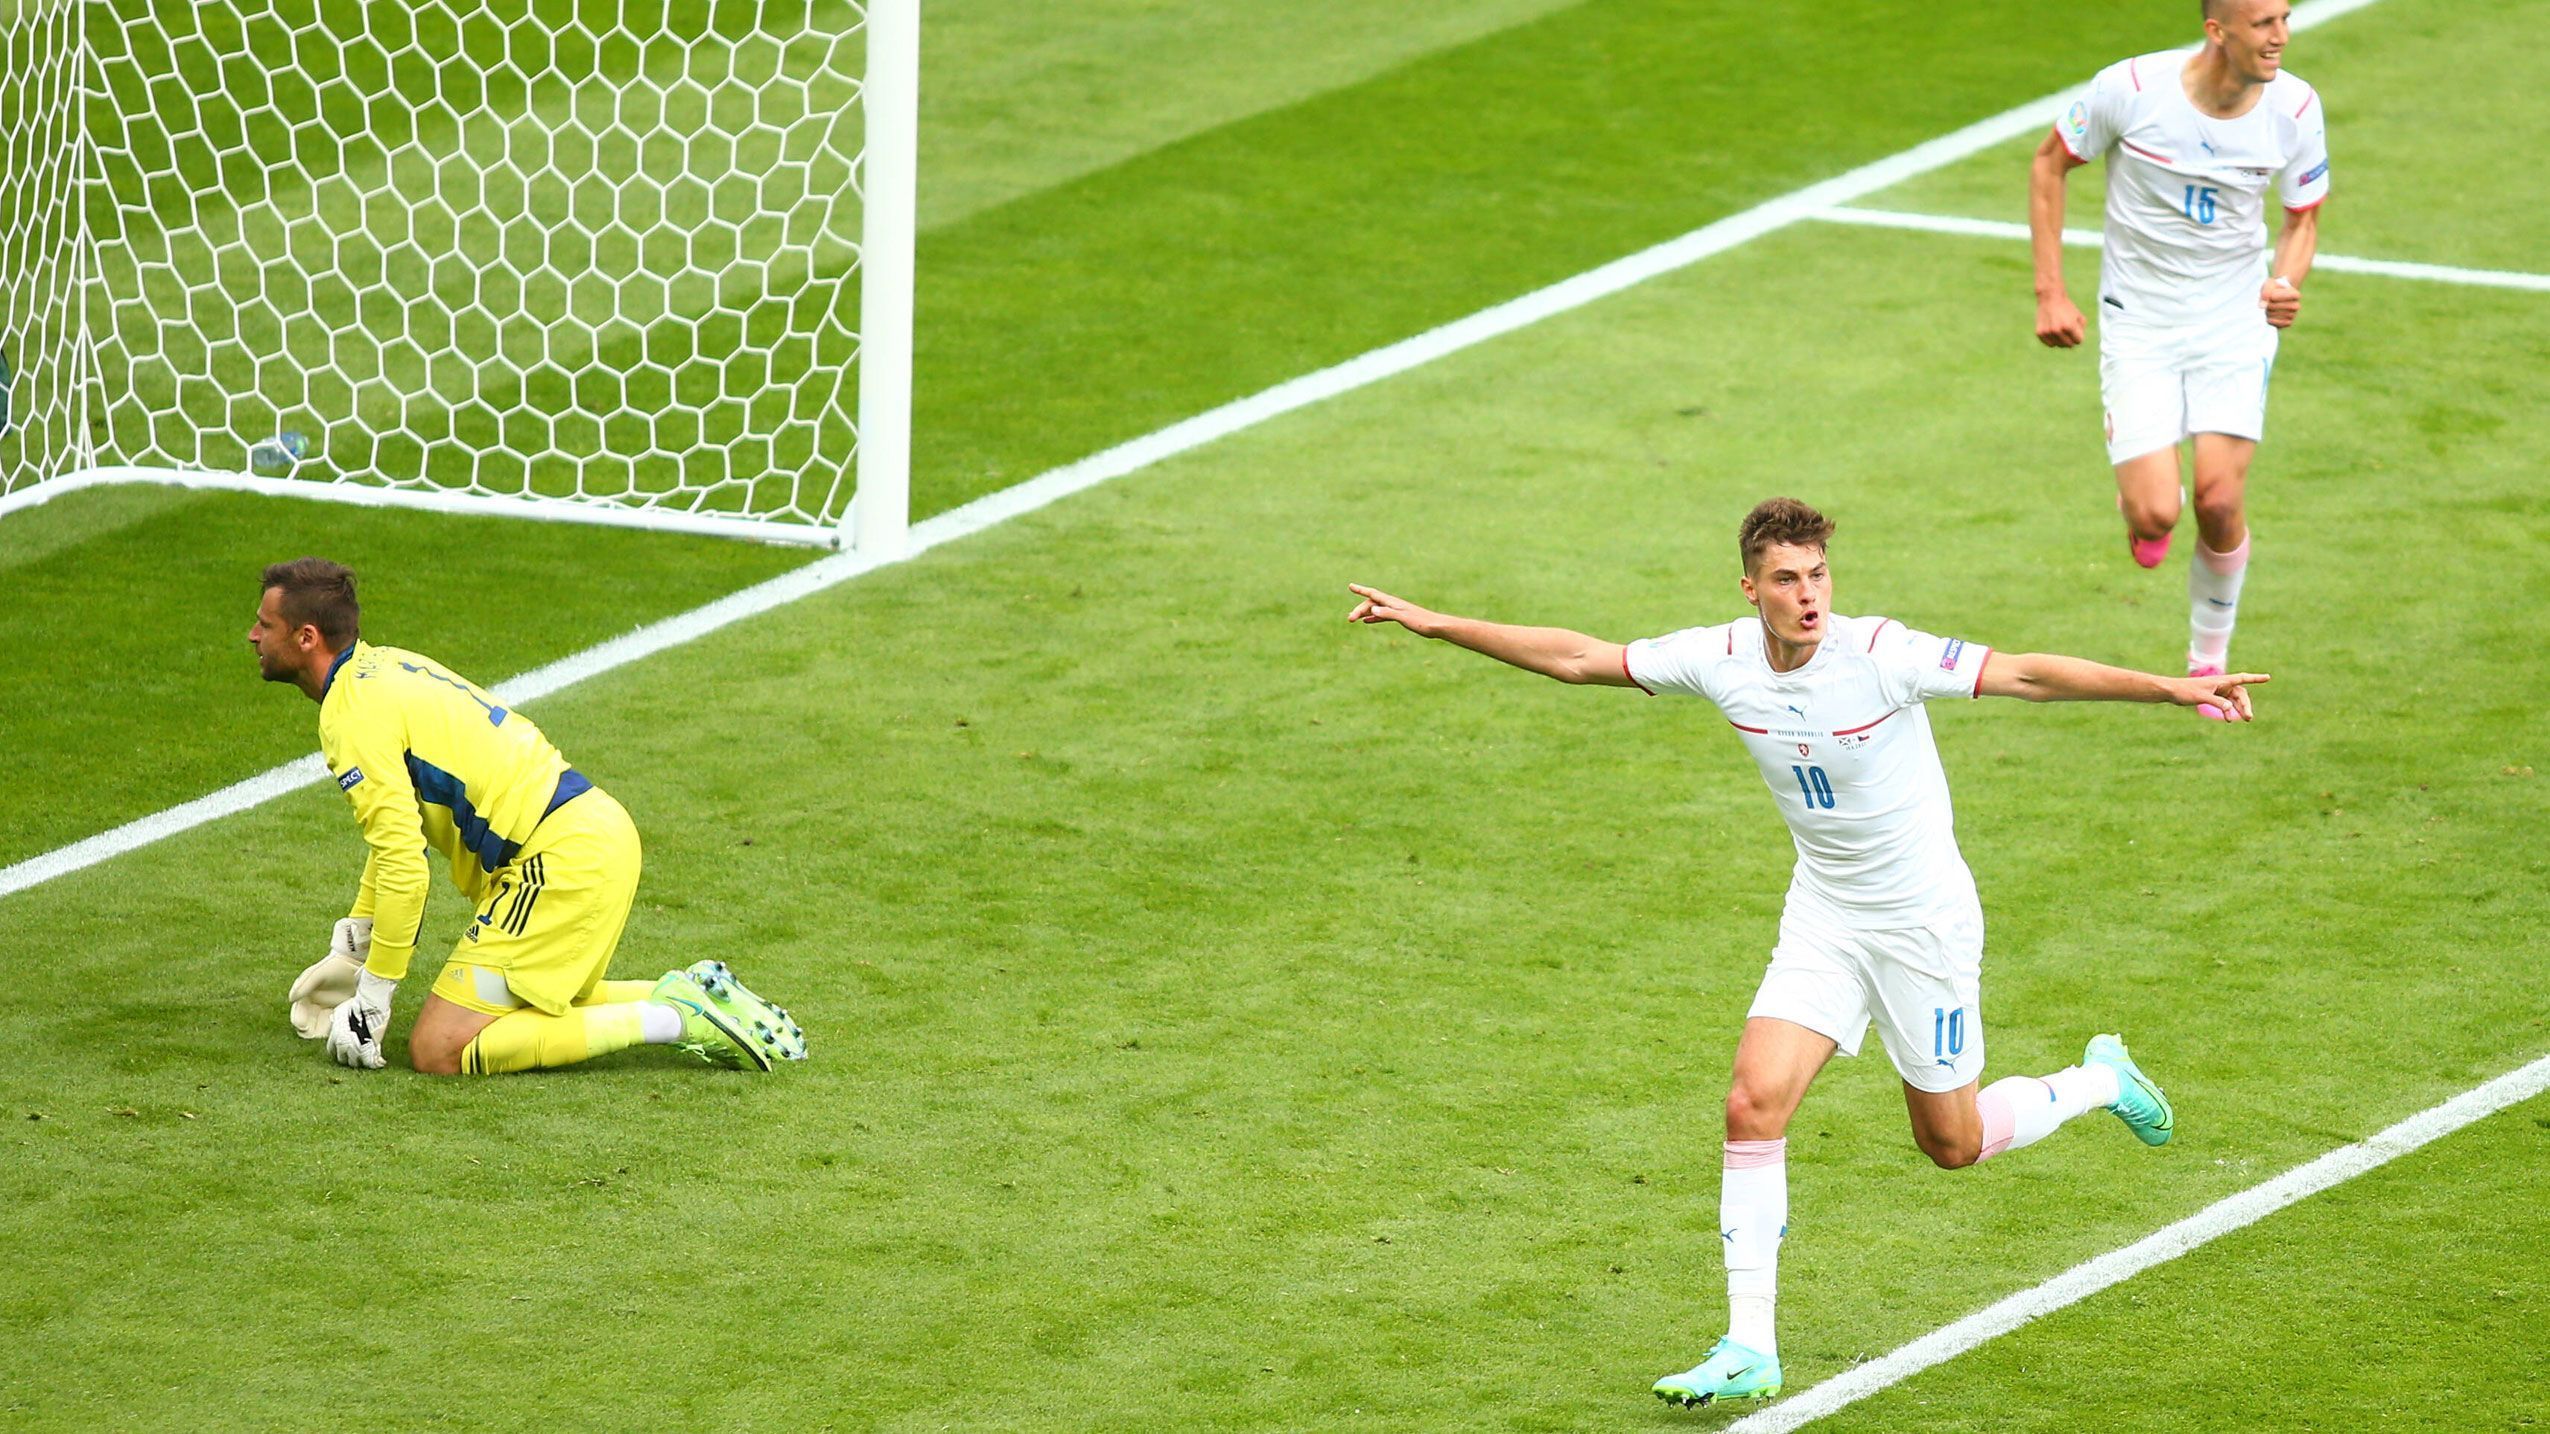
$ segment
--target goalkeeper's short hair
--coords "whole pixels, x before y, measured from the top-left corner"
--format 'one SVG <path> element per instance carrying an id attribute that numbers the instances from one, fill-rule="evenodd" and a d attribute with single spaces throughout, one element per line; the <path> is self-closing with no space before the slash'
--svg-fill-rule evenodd
<path id="1" fill-rule="evenodd" d="M 359 636 L 359 604 L 354 571 L 342 565 L 320 557 L 304 557 L 269 565 L 263 572 L 263 589 L 280 590 L 280 612 L 291 627 L 315 626 L 331 647 L 341 652 Z"/>

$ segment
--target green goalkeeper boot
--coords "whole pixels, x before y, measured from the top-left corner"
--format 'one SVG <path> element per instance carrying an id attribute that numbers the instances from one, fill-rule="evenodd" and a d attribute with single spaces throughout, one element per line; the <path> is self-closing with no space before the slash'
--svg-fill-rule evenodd
<path id="1" fill-rule="evenodd" d="M 778 1061 L 806 1059 L 804 1034 L 785 1009 L 770 1005 L 741 984 L 723 962 L 705 959 L 686 969 L 666 973 L 655 985 L 650 998 L 682 1012 L 686 1029 L 678 1047 L 715 1065 L 769 1072 Z"/>

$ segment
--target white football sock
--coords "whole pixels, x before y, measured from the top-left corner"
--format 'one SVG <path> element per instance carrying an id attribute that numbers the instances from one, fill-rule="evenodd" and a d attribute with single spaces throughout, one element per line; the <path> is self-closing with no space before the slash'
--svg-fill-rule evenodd
<path id="1" fill-rule="evenodd" d="M 2247 537 L 2231 553 L 2216 553 L 2198 541 L 2194 560 L 2189 564 L 2190 632 L 2189 666 L 2225 666 L 2251 549 Z"/>
<path id="2" fill-rule="evenodd" d="M 1776 1357 L 1775 1308 L 1778 1250 L 1786 1228 L 1788 1211 L 1784 1139 L 1764 1141 L 1726 1141 L 1724 1148 L 1720 1222 L 1730 1308 L 1728 1337 L 1766 1356 Z"/>
<path id="3" fill-rule="evenodd" d="M 649 1001 L 640 1004 L 641 1027 L 644 1041 L 648 1044 L 673 1044 L 681 1039 L 685 1025 L 682 1013 L 675 1007 L 662 1003 Z"/>
<path id="4" fill-rule="evenodd" d="M 2036 1143 L 2066 1121 L 2092 1110 L 2114 1105 L 2120 1094 L 2116 1072 L 2105 1064 L 2070 1067 L 2044 1077 L 2007 1077 L 1986 1087 L 1976 1097 L 1983 1130 L 1982 1159 Z"/>
<path id="5" fill-rule="evenodd" d="M 2067 1120 L 2093 1109 L 2104 1109 L 2115 1105 L 2121 1097 L 2121 1081 L 2115 1068 L 2105 1063 L 2070 1067 L 2041 1078 L 2053 1090 L 2062 1113 L 2059 1120 Z"/>

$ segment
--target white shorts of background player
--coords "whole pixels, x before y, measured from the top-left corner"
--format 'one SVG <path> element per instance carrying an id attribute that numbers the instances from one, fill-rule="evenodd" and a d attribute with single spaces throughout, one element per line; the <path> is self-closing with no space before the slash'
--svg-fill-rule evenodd
<path id="1" fill-rule="evenodd" d="M 2214 433 L 2255 441 L 2263 438 L 2267 395 L 2280 335 L 2256 307 L 2237 308 L 2203 324 L 2145 325 L 2132 322 L 2102 302 L 2100 371 L 2110 462 L 2114 465 L 2173 447 L 2199 433 Z"/>

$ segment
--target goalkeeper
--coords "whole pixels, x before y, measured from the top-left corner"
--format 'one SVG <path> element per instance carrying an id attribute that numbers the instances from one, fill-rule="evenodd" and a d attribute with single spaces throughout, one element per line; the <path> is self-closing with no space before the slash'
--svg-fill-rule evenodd
<path id="1" fill-rule="evenodd" d="M 359 821 L 369 850 L 351 915 L 338 922 L 329 954 L 302 973 L 290 992 L 294 1026 L 348 1067 L 380 1069 L 393 998 L 418 944 L 429 882 L 429 852 L 439 852 L 477 912 L 424 1002 L 407 1042 L 412 1067 L 426 1074 L 497 1074 L 567 1065 L 640 1044 L 676 1044 L 716 1064 L 761 1071 L 805 1055 L 802 1033 L 785 1011 L 759 1000 L 713 959 L 649 982 L 603 979 L 635 894 L 641 863 L 639 836 L 623 807 L 570 766 L 531 721 L 426 657 L 361 641 L 354 573 L 333 561 L 306 558 L 268 566 L 251 639 L 265 680 L 291 683 L 320 704 L 321 754 Z"/>

